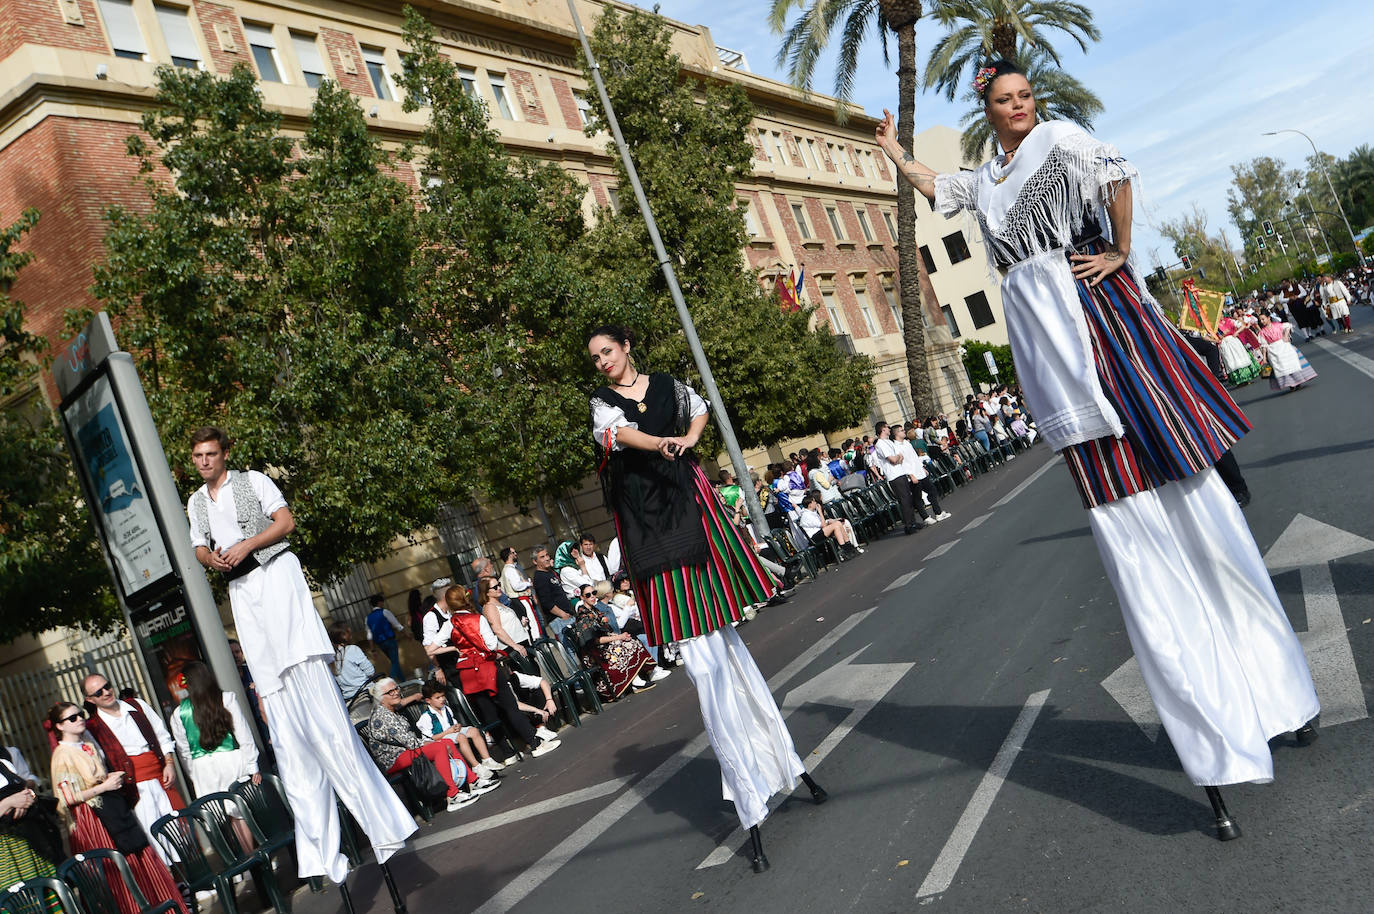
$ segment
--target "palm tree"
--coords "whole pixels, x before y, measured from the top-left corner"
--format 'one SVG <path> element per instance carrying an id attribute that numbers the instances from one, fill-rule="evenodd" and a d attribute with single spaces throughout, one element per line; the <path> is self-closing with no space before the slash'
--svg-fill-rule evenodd
<path id="1" fill-rule="evenodd" d="M 1028 80 L 1034 89 L 1038 119 L 1042 121 L 1055 119 L 1071 121 L 1091 130 L 1093 119 L 1103 111 L 1103 102 L 1074 77 L 1059 68 L 1051 56 L 1042 48 L 1021 51 L 1012 57 L 1000 58 L 1010 60 L 1027 73 Z M 971 108 L 961 119 L 961 149 L 966 162 L 979 162 L 988 154 L 995 139 L 977 92 L 970 88 L 965 96 Z"/>
<path id="2" fill-rule="evenodd" d="M 885 62 L 890 62 L 886 35 L 890 30 L 896 37 L 898 53 L 898 140 L 909 153 L 912 149 L 917 82 L 915 27 L 924 10 L 921 0 L 771 0 L 769 22 L 776 33 L 784 36 L 778 54 L 778 64 L 787 68 L 791 83 L 804 90 L 811 90 L 816 66 L 837 25 L 843 21 L 834 87 L 838 120 L 844 122 L 844 103 L 851 100 L 859 53 L 870 30 L 877 30 Z M 908 374 L 917 415 L 931 415 L 938 412 L 926 356 L 925 322 L 919 281 L 921 266 L 915 235 L 916 214 L 913 187 L 901 179 L 897 183 L 899 290 Z M 794 6 L 803 12 L 789 28 L 786 20 Z"/>

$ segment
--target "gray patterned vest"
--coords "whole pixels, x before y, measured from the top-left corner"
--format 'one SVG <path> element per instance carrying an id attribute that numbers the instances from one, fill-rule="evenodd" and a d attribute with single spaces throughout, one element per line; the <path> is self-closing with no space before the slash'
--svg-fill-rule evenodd
<path id="1" fill-rule="evenodd" d="M 271 525 L 272 521 L 265 513 L 245 470 L 231 474 L 229 482 L 230 489 L 234 503 L 237 522 L 246 539 L 261 533 Z M 198 490 L 191 499 L 192 512 L 199 535 L 213 546 L 208 513 L 208 485 Z M 253 555 L 260 565 L 265 565 L 268 561 L 289 548 L 289 543 L 284 539 L 278 542 L 254 551 Z"/>

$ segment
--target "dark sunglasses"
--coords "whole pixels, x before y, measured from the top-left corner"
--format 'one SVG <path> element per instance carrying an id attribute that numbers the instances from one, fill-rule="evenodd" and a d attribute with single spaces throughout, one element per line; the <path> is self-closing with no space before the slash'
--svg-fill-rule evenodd
<path id="1" fill-rule="evenodd" d="M 59 723 L 69 723 L 84 719 L 84 713 L 78 711 L 70 715 L 59 719 Z"/>
<path id="2" fill-rule="evenodd" d="M 87 693 L 87 697 L 95 697 L 107 692 L 112 692 L 112 687 L 108 682 L 107 684 L 98 689 L 93 692 Z"/>
<path id="3" fill-rule="evenodd" d="M 594 594 L 594 591 L 590 590 L 586 590 L 581 593 L 581 596 L 584 597 L 590 596 Z"/>

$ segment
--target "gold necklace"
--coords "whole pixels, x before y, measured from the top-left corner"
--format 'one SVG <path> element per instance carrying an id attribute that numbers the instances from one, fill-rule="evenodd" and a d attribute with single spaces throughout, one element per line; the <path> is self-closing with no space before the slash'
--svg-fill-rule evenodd
<path id="1" fill-rule="evenodd" d="M 1002 156 L 1004 162 L 1004 167 L 1010 168 L 1010 157 L 1014 155 L 1019 148 L 1019 143 L 1017 148 L 1005 151 Z M 1009 174 L 1004 174 L 1000 177 L 994 179 L 994 185 L 999 185 L 1008 179 Z"/>

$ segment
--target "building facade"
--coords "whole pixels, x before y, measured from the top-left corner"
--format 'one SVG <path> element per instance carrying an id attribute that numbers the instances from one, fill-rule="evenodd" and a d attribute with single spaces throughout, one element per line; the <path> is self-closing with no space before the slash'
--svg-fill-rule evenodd
<path id="1" fill-rule="evenodd" d="M 92 267 L 103 255 L 104 209 L 113 202 L 137 208 L 144 196 L 124 144 L 153 98 L 156 66 L 166 64 L 225 74 L 238 64 L 254 69 L 266 102 L 284 115 L 286 130 L 304 130 L 317 85 L 330 78 L 356 96 L 378 136 L 397 145 L 417 136 L 426 112 L 405 113 L 394 77 L 404 67 L 400 3 L 359 0 L 0 0 L 0 217 L 11 222 L 26 207 L 38 208 L 43 218 L 22 245 L 36 256 L 14 284 L 11 294 L 27 303 L 30 330 L 57 342 L 67 309 L 98 306 L 91 296 Z M 742 85 L 756 106 L 754 174 L 737 188 L 751 237 L 743 255 L 769 288 L 777 275 L 806 271 L 802 292 L 845 349 L 872 355 L 877 366 L 872 417 L 913 418 L 898 296 L 894 170 L 872 140 L 877 121 L 854 107 L 845 126 L 836 125 L 831 100 L 749 72 L 743 56 L 718 46 L 707 27 L 673 22 L 674 48 L 690 75 Z M 618 203 L 615 173 L 605 134 L 587 138 L 588 90 L 576 62 L 576 37 L 563 0 L 411 0 L 431 21 L 469 90 L 484 100 L 494 125 L 511 151 L 557 162 L 586 185 L 585 213 Z M 597 493 L 589 486 L 551 505 L 457 507 L 427 536 L 324 590 L 321 609 L 351 613 L 371 590 L 381 589 L 399 610 L 408 590 L 500 545 L 528 546 L 571 529 L 610 529 Z M 922 276 L 932 372 L 942 409 L 950 412 L 969 389 L 957 349 L 962 336 L 1005 342 L 999 301 L 971 225 L 937 218 L 918 194 L 918 228 L 926 275 Z M 936 127 L 918 137 L 917 154 L 938 167 L 959 168 L 957 133 Z M 593 23 L 603 4 L 584 0 L 580 16 Z M 779 443 L 776 452 L 821 440 Z M 416 174 L 404 164 L 402 177 L 417 187 Z M 837 430 L 831 439 L 865 430 Z"/>

